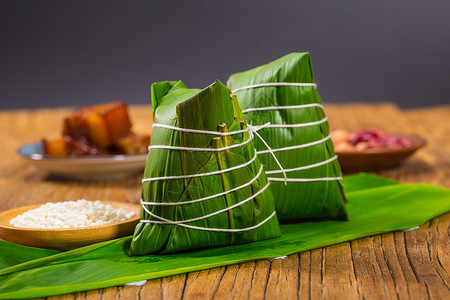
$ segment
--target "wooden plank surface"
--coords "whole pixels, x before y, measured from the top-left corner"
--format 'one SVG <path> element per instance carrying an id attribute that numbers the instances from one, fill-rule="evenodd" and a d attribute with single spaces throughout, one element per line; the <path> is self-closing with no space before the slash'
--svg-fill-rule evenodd
<path id="1" fill-rule="evenodd" d="M 47 299 L 191 299 L 450 299 L 450 240 L 449 236 L 450 214 L 446 214 L 422 225 L 418 230 L 384 234 L 288 256 L 284 259 L 262 260 L 152 280 L 141 286 L 131 286 L 115 287 L 53 297 Z M 15 152 L 19 146 L 37 141 L 44 137 L 57 137 L 60 133 L 60 120 L 70 109 L 17 110 L 1 111 L 0 150 L 2 157 L 0 164 L 0 188 L 2 195 L 0 211 L 23 205 L 85 198 L 91 200 L 98 199 L 139 203 L 141 175 L 119 181 L 89 182 L 63 180 L 47 174 L 21 159 Z M 376 128 L 392 132 L 413 133 L 425 137 L 428 141 L 427 146 L 418 152 L 400 167 L 383 171 L 377 174 L 405 183 L 414 182 L 435 184 L 450 188 L 450 106 L 425 108 L 403 111 L 391 103 L 326 105 L 326 111 L 331 127 L 353 130 L 365 128 Z M 136 132 L 149 132 L 151 128 L 151 110 L 149 106 L 134 106 L 129 109 Z"/>

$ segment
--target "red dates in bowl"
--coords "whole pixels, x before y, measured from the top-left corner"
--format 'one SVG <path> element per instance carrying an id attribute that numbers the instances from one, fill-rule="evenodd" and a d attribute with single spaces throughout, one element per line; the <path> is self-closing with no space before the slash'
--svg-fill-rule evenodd
<path id="1" fill-rule="evenodd" d="M 350 173 L 364 171 L 377 171 L 398 166 L 401 162 L 412 154 L 418 149 L 426 144 L 425 140 L 417 136 L 395 134 L 391 134 L 380 130 L 362 130 L 352 132 L 340 129 L 331 130 L 330 134 L 343 172 Z"/>

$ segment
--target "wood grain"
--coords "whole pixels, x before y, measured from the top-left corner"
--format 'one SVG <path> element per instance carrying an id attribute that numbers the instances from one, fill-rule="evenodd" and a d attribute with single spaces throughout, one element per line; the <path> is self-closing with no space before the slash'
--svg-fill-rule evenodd
<path id="1" fill-rule="evenodd" d="M 152 280 L 141 286 L 122 286 L 52 297 L 47 299 L 366 299 L 450 299 L 450 213 L 422 225 L 418 230 L 383 234 L 288 256 L 284 259 L 262 260 Z M 2 195 L 0 210 L 36 203 L 53 202 L 83 198 L 138 203 L 140 192 L 140 176 L 119 181 L 91 182 L 62 180 L 51 176 L 22 160 L 15 152 L 21 145 L 39 140 L 43 137 L 55 137 L 59 135 L 61 118 L 71 109 L 55 109 L 0 111 L 2 126 L 0 133 L 0 151 L 3 155 L 0 165 L 0 188 Z M 350 103 L 339 105 L 325 104 L 331 128 L 357 129 L 376 128 L 390 132 L 413 133 L 427 138 L 428 144 L 398 168 L 382 171 L 377 174 L 402 182 L 416 182 L 440 185 L 450 188 L 450 106 L 432 107 L 403 111 L 391 103 L 368 104 L 358 103 Z M 132 106 L 130 112 L 136 132 L 151 132 L 151 108 L 147 106 Z"/>

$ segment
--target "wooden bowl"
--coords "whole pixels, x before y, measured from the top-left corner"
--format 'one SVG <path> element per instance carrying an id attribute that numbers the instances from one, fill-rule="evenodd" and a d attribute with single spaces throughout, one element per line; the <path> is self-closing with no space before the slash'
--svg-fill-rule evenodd
<path id="1" fill-rule="evenodd" d="M 348 173 L 378 171 L 395 167 L 415 152 L 426 144 L 426 140 L 418 136 L 396 135 L 397 136 L 407 138 L 413 142 L 413 146 L 396 149 L 369 149 L 361 151 L 336 152 L 341 168 L 344 173 Z"/>
<path id="2" fill-rule="evenodd" d="M 135 227 L 139 221 L 140 209 L 139 205 L 120 202 L 102 201 L 103 204 L 109 204 L 115 208 L 121 208 L 131 212 L 135 211 L 135 216 L 125 221 L 104 225 L 78 228 L 58 229 L 42 229 L 14 227 L 9 223 L 11 219 L 29 210 L 40 207 L 42 204 L 26 206 L 8 210 L 0 213 L 0 238 L 4 240 L 23 245 L 49 249 L 64 250 L 69 250 L 100 242 L 109 240 L 133 234 Z"/>

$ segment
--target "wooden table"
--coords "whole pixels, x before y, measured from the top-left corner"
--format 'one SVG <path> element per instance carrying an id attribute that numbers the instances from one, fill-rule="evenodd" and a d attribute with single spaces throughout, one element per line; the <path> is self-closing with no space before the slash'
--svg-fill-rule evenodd
<path id="1" fill-rule="evenodd" d="M 450 273 L 449 236 L 450 214 L 446 214 L 422 225 L 419 230 L 384 234 L 292 255 L 283 260 L 262 260 L 148 281 L 144 286 L 131 286 L 115 287 L 47 298 L 52 299 L 118 299 L 195 299 L 199 298 L 232 299 L 298 299 L 450 299 Z M 58 137 L 60 130 L 60 120 L 70 109 L 40 109 L 32 110 L 0 111 L 0 152 L 2 156 L 0 163 L 0 189 L 2 193 L 0 211 L 23 205 L 79 199 L 84 198 L 92 200 L 98 199 L 138 203 L 141 176 L 118 181 L 94 182 L 82 182 L 63 180 L 51 176 L 22 160 L 15 152 L 19 146 L 39 140 L 43 137 Z M 378 172 L 383 176 L 402 182 L 415 182 L 435 184 L 450 188 L 450 106 L 403 110 L 390 103 L 376 104 L 326 104 L 326 112 L 332 128 L 356 129 L 365 128 L 377 128 L 391 132 L 415 133 L 428 139 L 428 145 L 417 153 L 399 168 Z M 129 109 L 136 132 L 145 132 L 151 131 L 151 110 L 149 106 L 136 106 Z"/>

